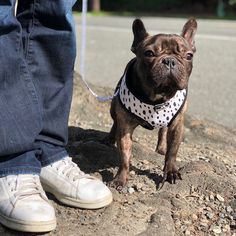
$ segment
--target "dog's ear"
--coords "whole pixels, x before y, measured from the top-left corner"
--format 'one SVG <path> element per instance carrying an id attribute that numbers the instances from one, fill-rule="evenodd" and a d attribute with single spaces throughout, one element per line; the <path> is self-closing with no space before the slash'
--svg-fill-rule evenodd
<path id="1" fill-rule="evenodd" d="M 134 38 L 133 43 L 131 47 L 131 51 L 136 54 L 136 50 L 140 42 L 144 40 L 148 35 L 148 33 L 147 33 L 143 23 L 140 19 L 135 19 L 133 23 L 132 27 Z"/>
<path id="2" fill-rule="evenodd" d="M 195 39 L 194 41 L 195 34 L 197 30 L 197 21 L 194 19 L 192 18 L 188 20 L 185 24 L 183 28 L 181 36 L 186 39 L 186 40 L 189 44 L 193 51 L 194 52 L 196 51 L 195 44 Z"/>

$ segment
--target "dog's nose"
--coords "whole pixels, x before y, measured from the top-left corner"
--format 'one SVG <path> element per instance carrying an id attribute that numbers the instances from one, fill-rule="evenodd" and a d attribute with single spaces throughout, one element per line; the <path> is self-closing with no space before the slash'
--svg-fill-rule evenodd
<path id="1" fill-rule="evenodd" d="M 169 69 L 173 69 L 174 68 L 176 64 L 175 59 L 171 58 L 167 57 L 169 58 L 164 58 L 162 61 L 163 64 Z"/>

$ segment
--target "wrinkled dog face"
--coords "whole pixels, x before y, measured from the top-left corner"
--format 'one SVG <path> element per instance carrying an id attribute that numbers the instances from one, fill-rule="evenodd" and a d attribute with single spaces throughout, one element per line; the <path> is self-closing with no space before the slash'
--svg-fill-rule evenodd
<path id="1" fill-rule="evenodd" d="M 145 78 L 147 84 L 163 92 L 167 89 L 172 88 L 179 89 L 183 89 L 187 87 L 189 77 L 192 70 L 192 61 L 194 52 L 196 51 L 194 43 L 194 36 L 196 31 L 197 25 L 195 20 L 191 19 L 184 26 L 181 36 L 173 34 L 160 34 L 152 36 L 148 35 L 141 20 L 136 19 L 133 24 L 134 41 L 131 49 L 137 56 L 137 66 L 140 77 Z"/>

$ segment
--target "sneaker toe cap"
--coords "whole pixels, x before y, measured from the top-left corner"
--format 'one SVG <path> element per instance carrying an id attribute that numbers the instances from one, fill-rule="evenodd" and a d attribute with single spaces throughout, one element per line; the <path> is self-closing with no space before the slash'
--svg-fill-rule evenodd
<path id="1" fill-rule="evenodd" d="M 42 222 L 46 222 L 55 220 L 55 212 L 53 207 L 46 201 L 42 201 L 42 199 L 38 199 L 40 200 L 36 200 L 27 202 L 22 202 L 21 204 L 20 200 L 17 204 L 18 205 L 12 212 L 11 216 L 17 220 L 26 221 L 37 222 L 41 221 Z"/>
<path id="2" fill-rule="evenodd" d="M 108 198 L 112 196 L 112 194 L 108 187 L 102 182 L 99 180 L 91 180 L 85 179 L 83 182 L 82 180 L 78 189 L 78 197 L 82 200 L 94 202 L 92 201 L 99 201 Z"/>

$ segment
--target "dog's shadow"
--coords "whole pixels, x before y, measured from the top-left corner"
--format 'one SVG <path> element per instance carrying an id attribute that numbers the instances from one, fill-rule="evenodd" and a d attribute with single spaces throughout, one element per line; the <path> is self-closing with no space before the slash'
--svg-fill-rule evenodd
<path id="1" fill-rule="evenodd" d="M 72 157 L 74 162 L 78 164 L 81 169 L 86 173 L 91 173 L 98 172 L 102 177 L 103 181 L 108 183 L 112 181 L 114 177 L 114 173 L 113 173 L 108 169 L 112 167 L 114 168 L 120 165 L 120 159 L 117 148 L 115 146 L 109 145 L 104 141 L 108 134 L 107 132 L 91 129 L 83 129 L 79 127 L 74 127 L 70 126 L 69 129 L 69 141 L 67 147 L 68 154 Z M 162 181 L 162 176 L 157 174 L 150 173 L 150 170 L 142 170 L 136 167 L 131 165 L 130 169 L 135 171 L 136 175 L 145 175 L 154 181 L 158 189 Z"/>
<path id="2" fill-rule="evenodd" d="M 107 132 L 91 129 L 83 129 L 79 127 L 69 127 L 69 139 L 68 144 L 66 148 L 68 152 L 69 156 L 73 157 L 73 161 L 78 164 L 79 167 L 86 173 L 92 173 L 96 172 L 100 173 L 104 182 L 110 182 L 113 178 L 113 173 L 107 169 L 111 168 L 109 167 L 114 167 L 119 166 L 120 161 L 118 153 L 116 147 L 105 144 L 104 139 L 108 136 Z"/>

